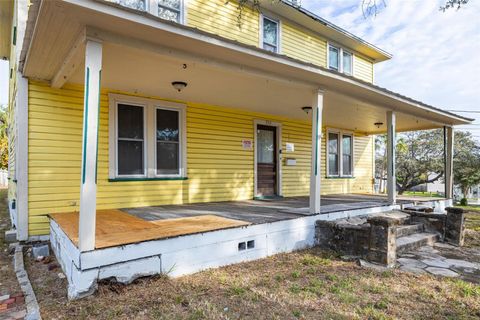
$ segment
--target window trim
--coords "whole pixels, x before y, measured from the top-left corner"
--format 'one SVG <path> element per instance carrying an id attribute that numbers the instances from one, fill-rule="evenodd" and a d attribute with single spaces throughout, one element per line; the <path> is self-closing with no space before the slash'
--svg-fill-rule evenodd
<path id="1" fill-rule="evenodd" d="M 281 37 L 282 31 L 281 24 L 281 20 L 277 18 L 274 18 L 270 15 L 261 14 L 259 15 L 260 19 L 260 26 L 259 47 L 264 50 L 268 50 L 264 48 L 264 19 L 266 19 L 276 23 L 277 25 L 277 38 L 276 49 L 274 53 L 280 54 L 281 52 Z"/>
<path id="2" fill-rule="evenodd" d="M 348 50 L 340 46 L 330 42 L 327 42 L 327 61 L 326 59 L 328 69 L 331 70 L 342 73 L 349 76 L 353 76 L 354 74 L 355 62 L 355 55 L 352 50 Z M 339 66 L 338 70 L 336 70 L 330 67 L 330 61 L 329 63 L 330 55 L 330 47 L 332 47 L 338 50 L 339 54 Z M 352 68 L 351 73 L 348 73 L 344 71 L 343 64 L 343 53 L 345 52 L 351 55 L 352 61 Z"/>
<path id="3" fill-rule="evenodd" d="M 177 178 L 178 179 L 187 179 L 187 143 L 186 139 L 187 135 L 186 124 L 186 105 L 179 103 L 161 100 L 144 98 L 141 97 L 109 93 L 109 180 L 125 181 L 139 179 L 165 179 L 165 180 Z M 118 141 L 118 115 L 117 117 L 118 104 L 128 104 L 144 107 L 144 175 L 118 175 L 117 143 Z M 156 109 L 172 110 L 179 112 L 179 128 L 180 132 L 179 143 L 179 174 L 173 175 L 158 175 L 156 168 Z"/>
<path id="4" fill-rule="evenodd" d="M 346 130 L 339 129 L 333 128 L 327 128 L 326 133 L 325 145 L 326 163 L 326 178 L 354 178 L 355 166 L 354 168 L 355 160 L 355 137 L 354 132 Z M 339 139 L 338 142 L 338 175 L 331 175 L 329 169 L 329 152 L 328 148 L 329 140 L 329 134 L 332 133 L 337 134 Z M 343 136 L 349 136 L 352 138 L 351 149 L 351 174 L 347 175 L 343 174 Z"/>

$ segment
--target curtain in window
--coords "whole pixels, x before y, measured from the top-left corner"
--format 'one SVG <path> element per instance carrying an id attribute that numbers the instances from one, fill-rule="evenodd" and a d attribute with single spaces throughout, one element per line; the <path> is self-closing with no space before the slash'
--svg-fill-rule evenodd
<path id="1" fill-rule="evenodd" d="M 118 175 L 144 175 L 144 108 L 139 106 L 134 106 L 123 104 L 118 104 L 118 136 L 117 147 Z"/>
<path id="2" fill-rule="evenodd" d="M 114 2 L 126 7 L 138 10 L 144 11 L 146 10 L 146 6 L 145 1 L 147 0 L 112 0 L 112 2 Z"/>
<path id="3" fill-rule="evenodd" d="M 276 22 L 269 19 L 264 18 L 263 21 L 263 35 L 264 49 L 266 49 L 270 51 L 275 52 L 277 51 L 278 35 L 278 31 L 277 27 L 278 25 Z"/>

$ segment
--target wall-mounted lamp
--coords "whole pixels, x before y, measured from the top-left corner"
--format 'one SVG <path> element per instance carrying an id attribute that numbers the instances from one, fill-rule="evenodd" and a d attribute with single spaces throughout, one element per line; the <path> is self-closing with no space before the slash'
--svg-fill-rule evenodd
<path id="1" fill-rule="evenodd" d="M 308 115 L 312 110 L 312 107 L 308 106 L 304 106 L 303 108 L 302 106 L 302 110 Z"/>
<path id="2" fill-rule="evenodd" d="M 384 123 L 382 122 L 377 122 L 373 124 L 378 128 L 381 128 L 379 127 L 383 126 Z"/>
<path id="3" fill-rule="evenodd" d="M 182 81 L 175 81 L 171 83 L 172 86 L 179 92 L 180 92 L 187 87 L 187 83 Z"/>

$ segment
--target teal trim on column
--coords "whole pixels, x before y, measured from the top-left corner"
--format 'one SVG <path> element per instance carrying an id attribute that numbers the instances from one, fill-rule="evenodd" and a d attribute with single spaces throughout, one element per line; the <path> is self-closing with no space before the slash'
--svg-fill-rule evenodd
<path id="1" fill-rule="evenodd" d="M 102 73 L 101 69 L 99 72 L 99 76 L 98 93 L 98 101 L 97 120 L 97 130 L 96 149 L 96 153 L 95 172 L 95 184 L 97 184 L 97 179 L 98 161 L 98 149 L 99 141 L 98 143 L 99 131 L 100 108 L 100 103 L 101 91 L 100 93 L 101 87 L 101 71 Z"/>
<path id="2" fill-rule="evenodd" d="M 317 110 L 316 114 L 315 133 L 315 176 L 319 175 L 318 174 L 318 128 L 319 116 L 318 107 Z"/>
<path id="3" fill-rule="evenodd" d="M 83 143 L 83 149 L 82 170 L 82 184 L 86 183 L 85 182 L 86 172 L 86 159 L 87 145 L 88 123 L 88 107 L 89 85 L 89 74 L 90 72 L 88 67 L 87 66 L 86 74 L 85 95 L 85 103 L 84 122 Z"/>

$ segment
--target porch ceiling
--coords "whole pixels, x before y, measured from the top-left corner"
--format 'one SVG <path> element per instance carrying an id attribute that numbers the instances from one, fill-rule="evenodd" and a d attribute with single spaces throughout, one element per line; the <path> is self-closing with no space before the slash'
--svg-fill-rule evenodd
<path id="1" fill-rule="evenodd" d="M 375 122 L 386 122 L 386 111 L 394 109 L 397 113 L 397 129 L 403 131 L 436 128 L 443 126 L 468 123 L 468 119 L 444 112 L 386 91 L 378 87 L 282 56 L 267 53 L 261 50 L 230 41 L 190 28 L 166 22 L 147 15 L 94 1 L 82 0 L 74 4 L 68 0 L 63 2 L 42 1 L 35 24 L 31 44 L 24 47 L 25 63 L 23 69 L 24 75 L 31 78 L 52 81 L 62 68 L 62 64 L 72 56 L 72 51 L 80 34 L 87 28 L 87 36 L 102 40 L 104 44 L 102 79 L 102 86 L 106 88 L 178 100 L 197 102 L 244 109 L 308 120 L 301 107 L 311 104 L 315 88 L 325 89 L 324 110 L 324 125 L 368 133 L 385 132 L 385 125 L 377 128 Z M 83 84 L 83 63 L 79 60 L 69 81 Z M 177 79 L 188 82 L 188 88 L 179 94 L 169 84 Z M 36 20 L 29 16 L 30 23 Z M 97 10 L 86 7 L 87 4 Z"/>

